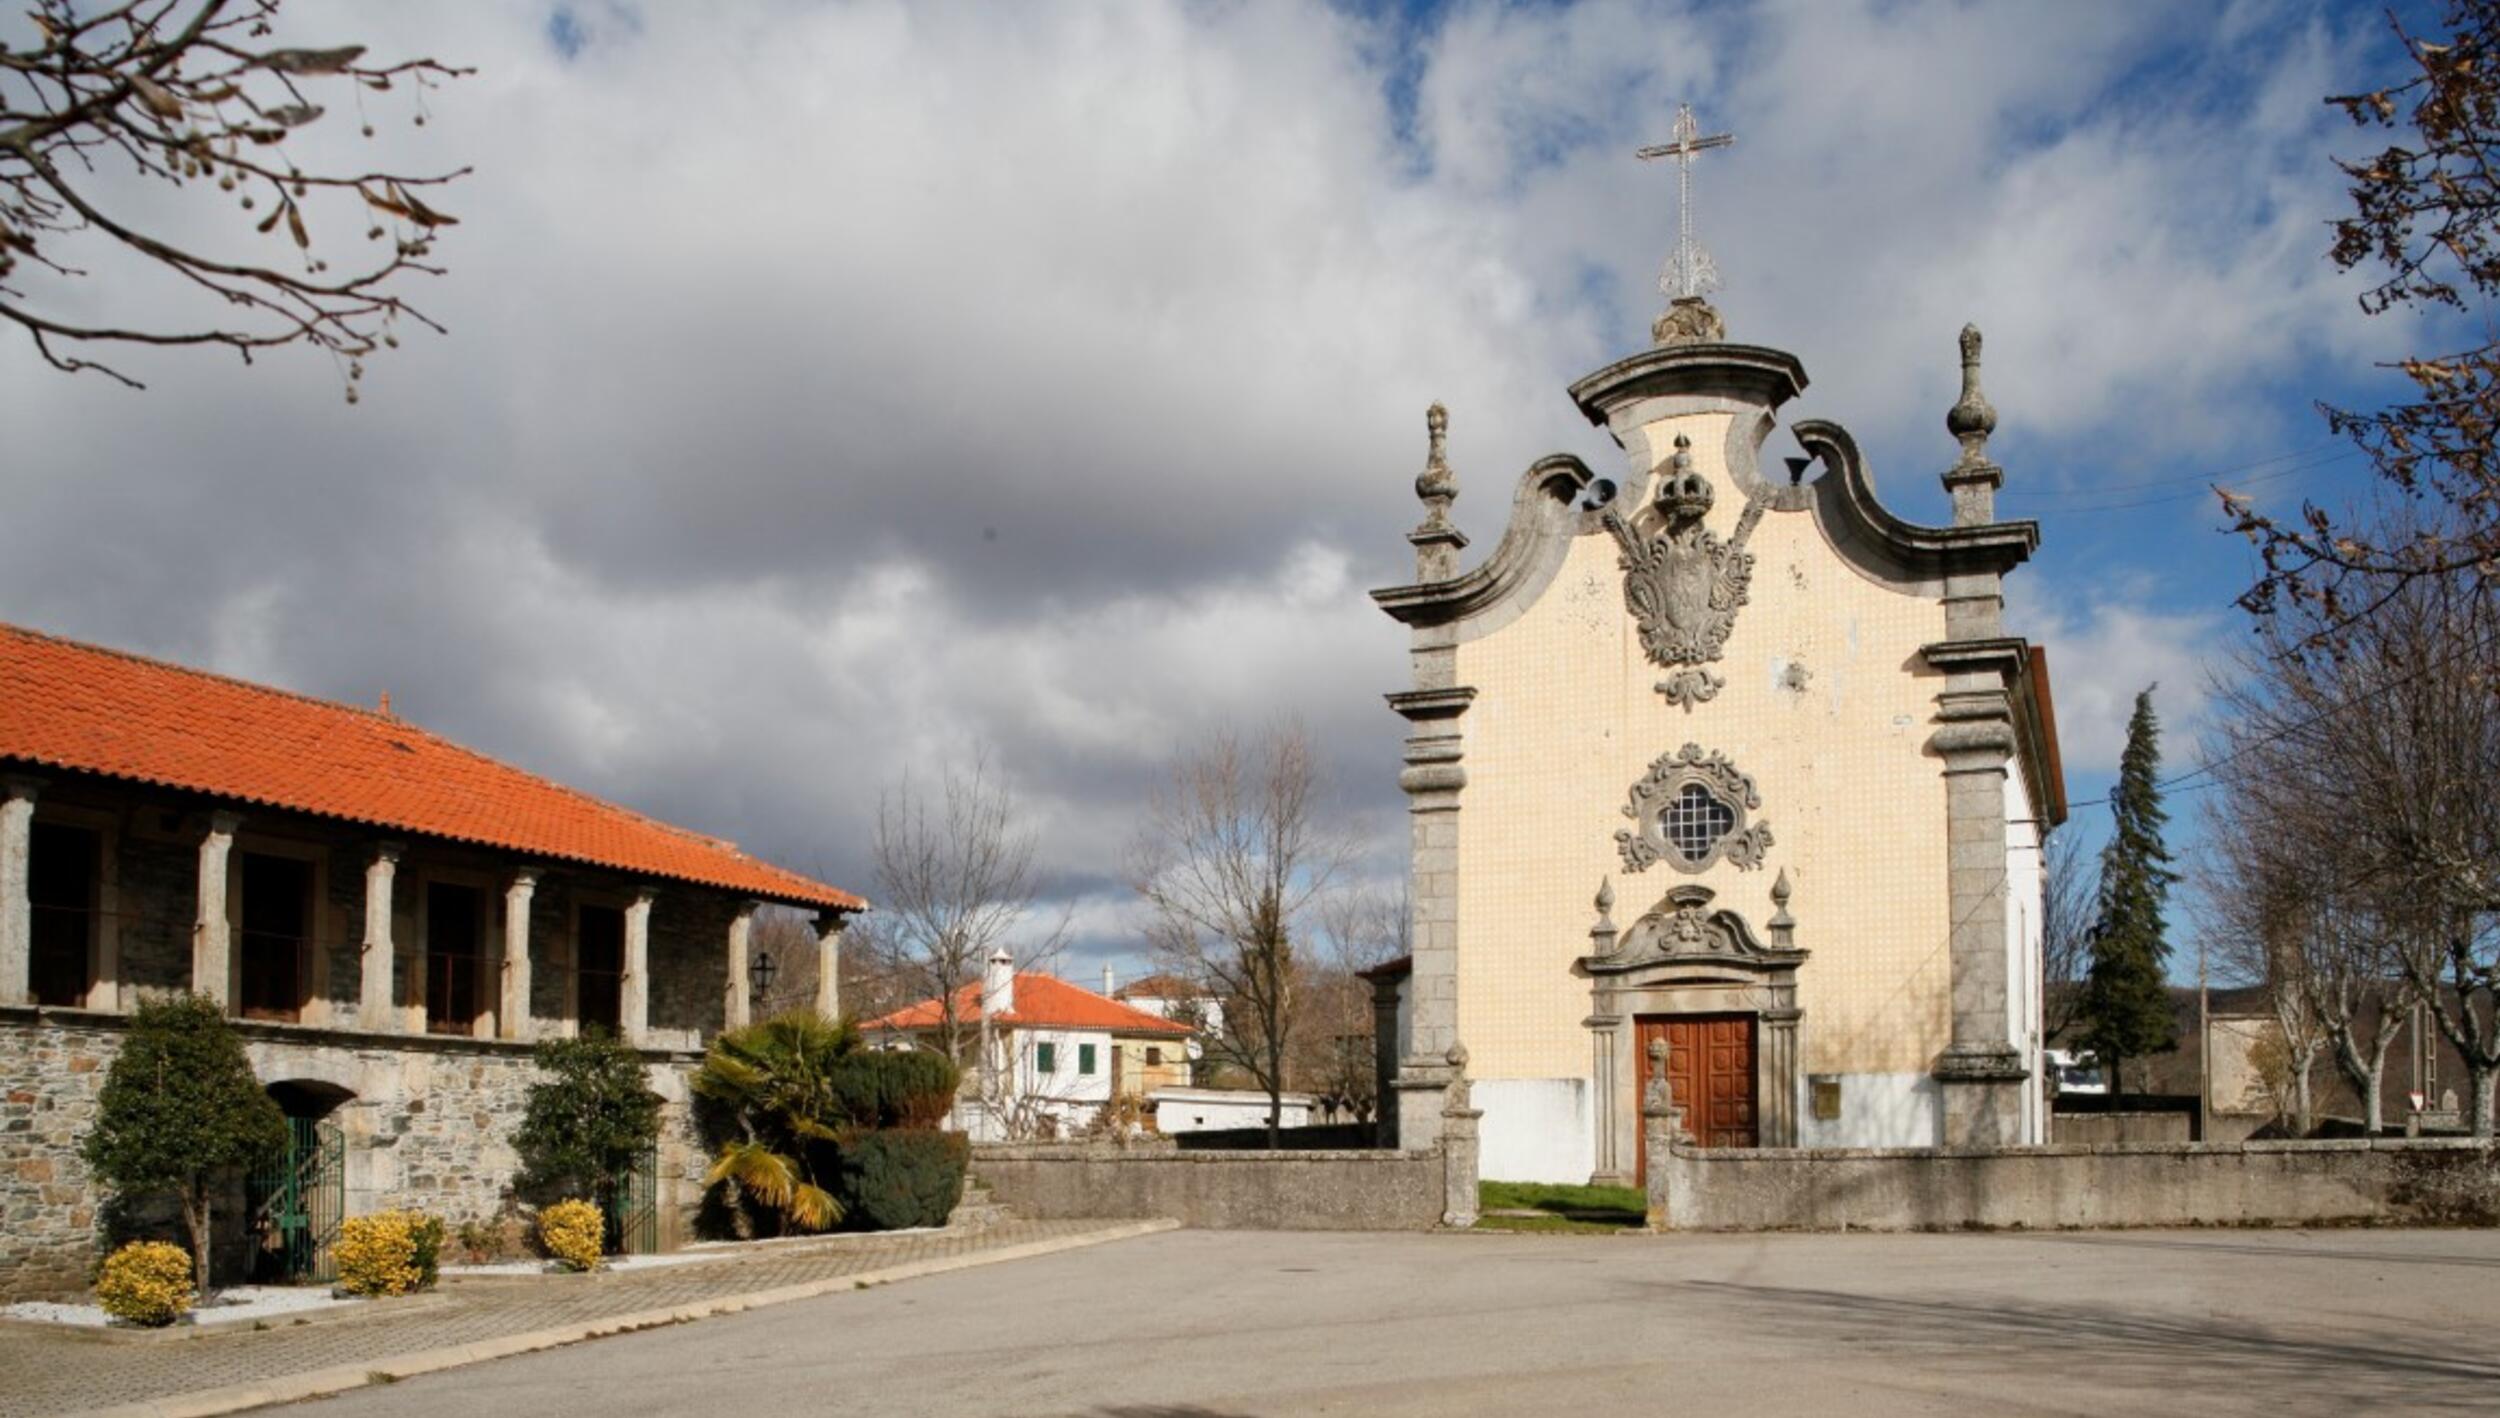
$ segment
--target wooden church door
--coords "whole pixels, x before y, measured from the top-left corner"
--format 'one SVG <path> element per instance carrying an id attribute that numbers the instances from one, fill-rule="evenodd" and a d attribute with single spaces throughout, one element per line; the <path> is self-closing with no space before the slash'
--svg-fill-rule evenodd
<path id="1" fill-rule="evenodd" d="M 1756 1018 L 1749 1014 L 1645 1016 L 1636 1020 L 1636 1058 L 1645 1072 L 1651 1040 L 1664 1037 L 1669 1047 L 1668 1070 L 1676 1104 L 1684 1110 L 1686 1129 L 1700 1148 L 1758 1146 L 1756 1083 Z M 1640 1172 L 1645 1182 L 1646 1148 L 1640 1148 Z"/>

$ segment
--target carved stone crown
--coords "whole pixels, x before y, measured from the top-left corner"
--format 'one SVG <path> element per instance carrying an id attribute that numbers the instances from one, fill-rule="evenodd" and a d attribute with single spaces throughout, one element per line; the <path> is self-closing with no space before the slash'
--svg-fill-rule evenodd
<path id="1" fill-rule="evenodd" d="M 1674 440 L 1674 451 L 1667 468 L 1660 480 L 1655 498 L 1658 507 L 1672 522 L 1682 522 L 1701 517 L 1709 511 L 1715 499 L 1715 492 L 1710 482 L 1695 471 L 1690 453 L 1690 438 L 1679 433 Z"/>

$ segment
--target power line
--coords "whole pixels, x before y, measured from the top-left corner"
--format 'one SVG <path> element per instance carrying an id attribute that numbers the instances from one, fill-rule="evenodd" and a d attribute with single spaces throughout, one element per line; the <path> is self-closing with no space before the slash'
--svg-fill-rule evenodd
<path id="1" fill-rule="evenodd" d="M 2197 474 L 2173 475 L 2130 482 L 2047 490 L 2034 494 L 2043 497 L 2109 495 L 2191 483 L 2203 483 L 2285 462 L 2306 462 L 2312 459 L 2327 463 L 2362 451 L 2342 442 L 2328 442 L 2258 460 Z"/>
<path id="2" fill-rule="evenodd" d="M 2209 486 L 2141 499 L 2126 499 L 2116 502 L 2051 503 L 2047 510 L 2062 514 L 2113 511 L 2192 500 L 2209 496 L 2225 474 L 2214 474 L 2203 478 L 2181 481 L 2201 481 Z M 2235 488 L 2252 487 L 2293 478 L 2328 467 L 2358 455 L 2359 450 L 2347 450 L 2333 456 L 2262 473 L 2235 481 Z M 2043 498 L 2090 496 L 2116 489 L 2071 489 L 2031 494 Z"/>
<path id="3" fill-rule="evenodd" d="M 2166 792 L 2212 773 L 2263 746 L 2302 731 L 2379 696 L 2420 681 L 2428 671 L 2500 645 L 2500 632 L 2465 646 L 2409 675 L 2399 676 L 2348 699 L 2333 703 L 2316 713 L 2269 734 L 2252 739 L 2225 756 L 2155 785 L 2158 791 Z M 2069 809 L 2107 805 L 2111 798 L 2105 797 L 2068 804 Z M 2220 785 L 2217 781 L 2183 789 L 2192 793 Z"/>

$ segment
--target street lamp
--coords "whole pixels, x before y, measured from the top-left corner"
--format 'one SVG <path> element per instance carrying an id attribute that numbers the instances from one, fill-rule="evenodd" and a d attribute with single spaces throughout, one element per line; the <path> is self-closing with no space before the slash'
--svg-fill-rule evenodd
<path id="1" fill-rule="evenodd" d="M 758 950 L 750 966 L 750 973 L 754 994 L 759 1001 L 768 1001 L 778 972 L 778 967 L 768 950 Z"/>

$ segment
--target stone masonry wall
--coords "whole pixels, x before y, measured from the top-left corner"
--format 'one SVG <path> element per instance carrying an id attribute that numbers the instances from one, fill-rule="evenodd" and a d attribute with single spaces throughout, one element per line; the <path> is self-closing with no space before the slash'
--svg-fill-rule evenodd
<path id="1" fill-rule="evenodd" d="M 1165 1216 L 1187 1226 L 1217 1229 L 1420 1230 L 1440 1226 L 1445 1210 L 1445 1162 L 1439 1152 L 1232 1152 L 1053 1144 L 976 1147 L 971 1168 L 976 1177 L 1019 1216 L 1039 1220 Z"/>
<path id="2" fill-rule="evenodd" d="M 1648 1206 L 1652 1228 L 1682 1230 L 1943 1230 L 2343 1224 L 2500 1224 L 2500 1156 L 2493 1143 L 2462 1139 L 2234 1144 L 2109 1144 L 1992 1150 L 1650 1149 Z"/>
<path id="3" fill-rule="evenodd" d="M 85 1290 L 93 1257 L 97 1201 L 78 1148 L 92 1121 L 105 1070 L 119 1045 L 120 1030 L 55 1026 L 30 1029 L 14 1019 L 0 1022 L 0 1300 L 50 1297 L 67 1299 Z"/>
<path id="4" fill-rule="evenodd" d="M 491 1216 L 506 1205 L 517 1160 L 509 1141 L 537 1072 L 527 1047 L 490 1041 L 376 1036 L 238 1023 L 256 1074 L 267 1084 L 295 1083 L 323 1096 L 346 1095 L 330 1114 L 345 1135 L 346 1214 L 416 1207 L 454 1221 Z M 0 1009 L 0 1300 L 74 1297 L 84 1292 L 97 1251 L 99 1195 L 78 1153 L 127 1022 L 119 1017 L 55 1010 Z M 671 1245 L 687 1234 L 703 1171 L 687 1107 L 686 1079 L 697 1060 L 687 1055 L 647 1054 L 653 1088 L 666 1100 L 661 1151 L 662 1245 Z M 221 1255 L 239 1255 L 241 1217 L 221 1221 Z"/>

